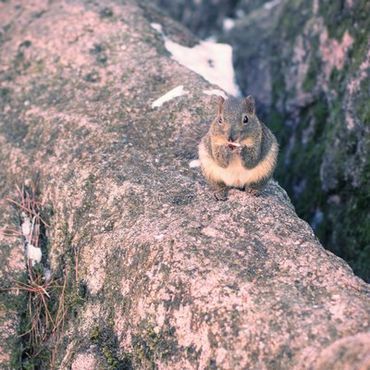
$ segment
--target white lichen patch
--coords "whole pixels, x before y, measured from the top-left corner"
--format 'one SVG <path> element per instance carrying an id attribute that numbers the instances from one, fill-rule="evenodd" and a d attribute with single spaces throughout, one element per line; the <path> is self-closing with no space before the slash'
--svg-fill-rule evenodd
<path id="1" fill-rule="evenodd" d="M 27 242 L 26 245 L 26 250 L 27 260 L 28 258 L 31 262 L 33 267 L 36 263 L 42 262 L 41 261 L 42 255 L 41 248 L 37 247 L 36 247 L 30 243 Z"/>
<path id="2" fill-rule="evenodd" d="M 36 263 L 40 263 L 42 258 L 42 253 L 41 248 L 32 244 L 32 237 L 34 229 L 35 221 L 35 217 L 31 220 L 29 216 L 24 212 L 22 212 L 21 215 L 22 222 L 21 227 L 22 234 L 24 238 L 24 243 L 26 256 L 27 260 L 29 260 L 33 267 Z"/>
<path id="3" fill-rule="evenodd" d="M 151 107 L 154 108 L 162 106 L 163 104 L 164 103 L 171 100 L 175 98 L 183 95 L 188 93 L 188 91 L 184 90 L 183 84 L 173 89 L 168 92 L 156 100 L 151 104 Z"/>
<path id="4" fill-rule="evenodd" d="M 200 160 L 198 159 L 194 160 L 193 160 L 189 162 L 189 167 L 191 168 L 195 168 L 200 167 Z"/>
<path id="5" fill-rule="evenodd" d="M 30 219 L 26 214 L 27 213 L 23 212 L 21 214 L 22 222 L 21 226 L 22 234 L 26 240 L 26 241 L 30 242 L 30 238 L 32 234 L 32 223 Z"/>

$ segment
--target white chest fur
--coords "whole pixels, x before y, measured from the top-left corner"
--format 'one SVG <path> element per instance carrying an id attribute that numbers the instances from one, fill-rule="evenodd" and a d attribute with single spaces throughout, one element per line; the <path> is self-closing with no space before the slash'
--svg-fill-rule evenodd
<path id="1" fill-rule="evenodd" d="M 241 188 L 248 184 L 257 183 L 270 174 L 275 165 L 278 149 L 277 145 L 273 145 L 268 155 L 253 168 L 251 169 L 246 169 L 242 164 L 240 156 L 235 156 L 226 168 L 224 168 L 218 165 L 207 152 L 203 142 L 199 146 L 199 157 L 204 175 L 213 182 L 221 182 L 228 186 Z"/>

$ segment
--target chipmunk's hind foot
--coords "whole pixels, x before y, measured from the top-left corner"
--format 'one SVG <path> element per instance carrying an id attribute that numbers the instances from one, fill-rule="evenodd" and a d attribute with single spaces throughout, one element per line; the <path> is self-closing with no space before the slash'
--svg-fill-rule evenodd
<path id="1" fill-rule="evenodd" d="M 211 186 L 213 190 L 213 194 L 214 198 L 218 201 L 226 201 L 228 198 L 228 189 L 224 184 L 214 183 L 210 185 Z"/>
<path id="2" fill-rule="evenodd" d="M 226 189 L 221 189 L 223 190 L 218 190 L 213 193 L 214 196 L 217 201 L 226 201 L 228 198 L 228 193 Z"/>

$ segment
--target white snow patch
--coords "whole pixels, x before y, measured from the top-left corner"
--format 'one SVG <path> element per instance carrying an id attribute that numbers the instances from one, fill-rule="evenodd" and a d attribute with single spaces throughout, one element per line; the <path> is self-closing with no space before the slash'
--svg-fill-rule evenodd
<path id="1" fill-rule="evenodd" d="M 232 47 L 229 45 L 216 43 L 212 41 L 202 41 L 197 45 L 192 48 L 185 47 L 165 38 L 165 46 L 172 55 L 173 59 L 198 74 L 211 83 L 217 85 L 230 94 L 236 96 L 240 94 L 239 90 L 235 82 L 235 76 L 232 64 Z"/>
<path id="2" fill-rule="evenodd" d="M 189 162 L 189 167 L 191 168 L 195 168 L 200 167 L 200 161 L 198 158 L 197 160 L 193 160 Z"/>
<path id="3" fill-rule="evenodd" d="M 188 93 L 189 92 L 185 91 L 183 85 L 180 85 L 173 89 L 168 92 L 153 102 L 151 105 L 152 108 L 158 107 L 162 106 L 162 104 L 168 101 L 173 99 L 173 98 L 181 96 Z"/>
<path id="4" fill-rule="evenodd" d="M 234 29 L 235 24 L 235 20 L 231 18 L 225 18 L 223 21 L 223 29 L 224 31 L 228 31 L 232 29 L 233 27 Z"/>
<path id="5" fill-rule="evenodd" d="M 210 40 L 202 41 L 197 45 L 191 48 L 175 43 L 163 34 L 161 25 L 152 22 L 151 26 L 164 37 L 165 45 L 166 49 L 172 54 L 172 58 L 182 65 L 195 72 L 211 83 L 217 85 L 228 93 L 234 96 L 240 95 L 239 89 L 235 82 L 235 75 L 232 63 L 232 47 L 227 44 L 216 43 L 215 40 Z"/>
<path id="6" fill-rule="evenodd" d="M 207 95 L 212 95 L 221 96 L 225 99 L 227 99 L 228 98 L 224 91 L 217 89 L 211 89 L 209 90 L 203 90 L 203 93 Z"/>
<path id="7" fill-rule="evenodd" d="M 32 267 L 35 263 L 39 263 L 41 261 L 42 255 L 41 249 L 38 247 L 36 247 L 30 243 L 27 243 L 26 249 L 27 247 L 26 254 L 27 252 L 27 257 L 32 263 Z"/>

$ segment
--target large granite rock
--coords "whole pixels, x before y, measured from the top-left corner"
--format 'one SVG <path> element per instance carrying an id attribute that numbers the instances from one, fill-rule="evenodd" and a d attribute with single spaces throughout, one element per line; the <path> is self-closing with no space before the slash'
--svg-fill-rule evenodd
<path id="1" fill-rule="evenodd" d="M 73 369 L 207 369 L 326 369 L 369 368 L 369 287 L 354 274 L 345 262 L 323 248 L 307 223 L 298 218 L 284 190 L 275 182 L 271 182 L 261 197 L 257 198 L 235 190 L 227 202 L 215 202 L 197 168 L 189 168 L 189 161 L 195 157 L 197 140 L 214 113 L 213 98 L 202 93 L 211 87 L 203 79 L 171 60 L 159 34 L 151 28 L 150 22 L 159 22 L 175 38 L 191 42 L 186 31 L 150 9 L 139 7 L 132 1 L 106 1 L 102 6 L 91 2 L 41 1 L 25 2 L 10 1 L 0 5 L 1 42 L 0 159 L 1 198 L 14 197 L 14 188 L 38 174 L 41 200 L 48 211 L 48 243 L 45 252 L 53 274 L 64 273 L 68 280 L 63 299 L 66 303 L 63 326 L 56 337 L 48 338 L 41 356 L 29 360 L 25 355 L 22 338 L 27 310 L 24 292 L 8 291 L 0 293 L 0 366 L 5 369 L 25 367 Z M 10 287 L 25 274 L 22 241 L 18 238 L 1 235 L 1 283 Z M 153 110 L 150 103 L 179 84 L 189 92 Z M 0 216 L 1 224 L 19 228 L 16 211 L 3 201 Z M 50 297 L 57 302 L 62 298 L 54 295 Z"/>
<path id="2" fill-rule="evenodd" d="M 292 198 L 299 215 L 310 223 L 325 246 L 348 261 L 357 274 L 370 282 L 370 215 L 368 208 L 370 197 L 369 183 L 370 175 L 370 121 L 369 104 L 370 92 L 369 81 L 370 55 L 369 22 L 370 2 L 365 0 L 347 1 L 298 1 L 292 0 L 254 1 L 244 0 L 230 4 L 227 12 L 236 18 L 232 29 L 221 28 L 227 9 L 222 4 L 215 13 L 211 1 L 202 1 L 186 9 L 192 15 L 185 19 L 179 16 L 165 0 L 158 1 L 161 6 L 166 2 L 165 10 L 182 21 L 200 36 L 212 34 L 234 46 L 234 61 L 237 78 L 243 92 L 254 94 L 266 119 L 272 126 L 281 143 L 282 153 L 277 177 Z M 188 18 L 192 20 L 203 19 L 201 32 Z M 216 22 L 205 22 L 209 13 Z"/>

